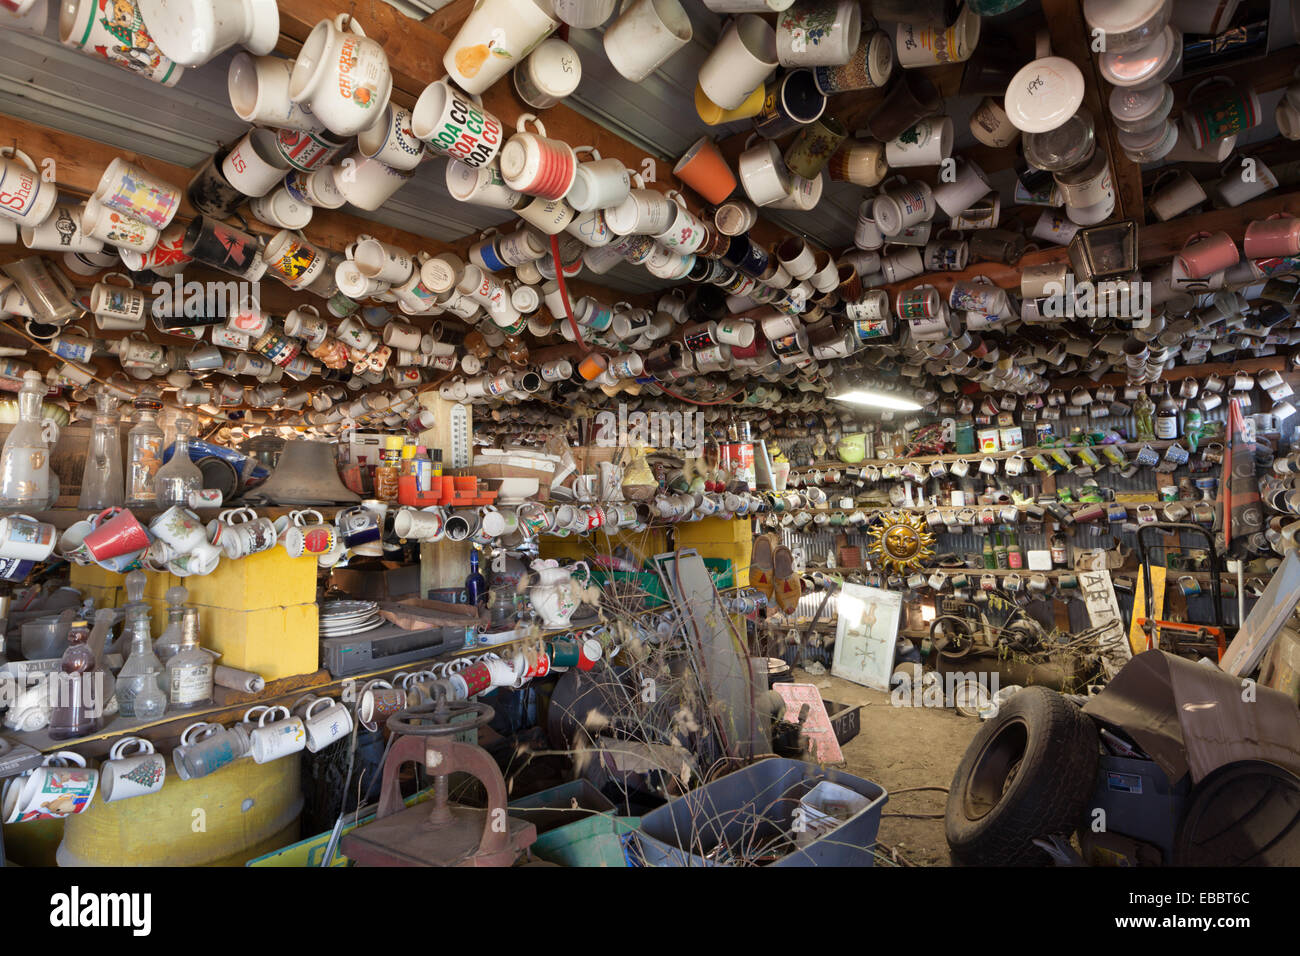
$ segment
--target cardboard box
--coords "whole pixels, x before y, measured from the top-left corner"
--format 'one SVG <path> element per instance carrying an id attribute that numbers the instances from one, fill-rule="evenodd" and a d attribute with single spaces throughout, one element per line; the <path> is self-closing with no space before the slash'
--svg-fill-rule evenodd
<path id="1" fill-rule="evenodd" d="M 335 568 L 331 571 L 330 584 L 358 600 L 384 601 L 409 596 L 418 596 L 420 592 L 420 568 L 418 564 L 394 567 L 356 568 Z"/>

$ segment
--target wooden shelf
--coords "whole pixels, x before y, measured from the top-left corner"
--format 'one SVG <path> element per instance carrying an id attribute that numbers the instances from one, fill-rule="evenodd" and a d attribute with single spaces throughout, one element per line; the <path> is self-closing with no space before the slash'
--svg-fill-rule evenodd
<path id="1" fill-rule="evenodd" d="M 855 464 L 829 460 L 808 465 L 792 467 L 791 472 L 834 469 L 842 472 L 850 468 L 864 469 L 870 465 L 881 466 L 891 464 L 930 464 L 937 461 L 948 463 L 963 459 L 974 463 L 985 458 L 1005 459 L 1018 454 L 1027 458 L 1039 453 L 1047 453 L 1060 450 L 1074 452 L 1084 448 L 1101 449 L 1104 445 L 1064 444 L 1055 446 L 1030 446 L 1022 448 L 989 453 L 975 452 L 964 454 L 948 453 L 910 457 L 881 459 L 869 458 Z M 1183 439 L 1168 440 L 1154 439 L 1147 441 L 1112 443 L 1113 447 L 1118 447 L 1126 451 L 1136 451 L 1147 445 L 1157 450 L 1164 450 Z M 1037 472 L 1026 472 L 1022 477 L 1030 477 Z M 979 477 L 974 473 L 967 477 Z M 800 489 L 788 489 L 796 492 Z"/>

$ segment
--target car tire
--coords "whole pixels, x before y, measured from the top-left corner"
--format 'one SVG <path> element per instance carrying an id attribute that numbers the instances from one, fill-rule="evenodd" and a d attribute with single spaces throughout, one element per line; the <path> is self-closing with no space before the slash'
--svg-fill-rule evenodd
<path id="1" fill-rule="evenodd" d="M 1015 694 L 981 727 L 962 759 L 952 780 L 945 815 L 945 836 L 956 862 L 975 865 L 1044 865 L 1050 858 L 1031 841 L 1036 837 L 1073 832 L 1094 790 L 1099 757 L 1098 735 L 1093 722 L 1057 691 L 1031 686 Z"/>

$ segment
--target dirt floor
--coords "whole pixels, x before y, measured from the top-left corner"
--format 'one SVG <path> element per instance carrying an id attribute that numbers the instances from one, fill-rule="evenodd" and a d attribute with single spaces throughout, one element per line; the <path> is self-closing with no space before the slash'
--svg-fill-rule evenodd
<path id="1" fill-rule="evenodd" d="M 894 794 L 899 789 L 923 786 L 948 787 L 960 760 L 981 722 L 964 717 L 949 709 L 892 705 L 889 695 L 827 674 L 816 677 L 796 668 L 793 680 L 816 685 L 824 698 L 850 704 L 861 703 L 861 733 L 842 748 L 847 762 L 843 769 L 882 785 L 890 794 L 878 837 L 883 852 L 895 851 L 901 862 L 924 866 L 952 865 L 941 819 L 947 793 L 928 791 Z M 900 813 L 940 815 L 933 819 L 904 818 Z"/>

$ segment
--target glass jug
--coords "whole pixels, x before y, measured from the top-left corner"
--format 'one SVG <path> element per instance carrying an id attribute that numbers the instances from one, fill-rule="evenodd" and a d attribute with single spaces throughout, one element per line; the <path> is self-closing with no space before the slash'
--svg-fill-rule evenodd
<path id="1" fill-rule="evenodd" d="M 132 507 L 153 507 L 156 503 L 155 480 L 161 464 L 164 434 L 157 422 L 157 414 L 162 406 L 157 400 L 142 396 L 134 402 L 135 409 L 134 424 L 128 434 L 128 457 L 126 479 L 127 506 Z"/>
<path id="2" fill-rule="evenodd" d="M 51 448 L 58 440 L 58 427 L 53 421 L 41 419 L 46 387 L 39 372 L 29 371 L 24 373 L 22 387 L 19 393 L 19 420 L 8 436 L 0 453 L 0 507 L 32 507 L 39 510 L 49 506 L 51 497 L 49 462 Z"/>
<path id="3" fill-rule="evenodd" d="M 195 424 L 193 419 L 182 417 L 175 421 L 176 437 L 170 459 L 158 470 L 155 481 L 156 506 L 161 510 L 175 505 L 188 506 L 190 494 L 203 489 L 203 474 L 191 459 L 189 449 L 189 436 Z"/>
<path id="4" fill-rule="evenodd" d="M 96 391 L 95 398 L 97 409 L 93 420 L 90 443 L 83 473 L 78 507 L 83 510 L 99 511 L 109 507 L 121 507 L 125 501 L 120 429 L 118 422 L 118 400 L 102 388 Z"/>

